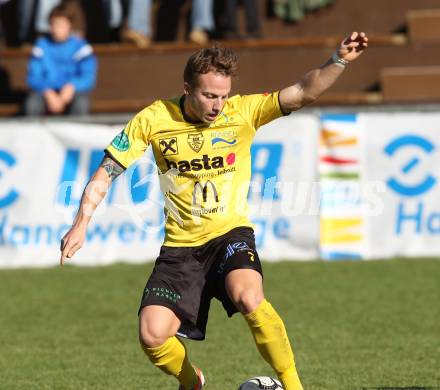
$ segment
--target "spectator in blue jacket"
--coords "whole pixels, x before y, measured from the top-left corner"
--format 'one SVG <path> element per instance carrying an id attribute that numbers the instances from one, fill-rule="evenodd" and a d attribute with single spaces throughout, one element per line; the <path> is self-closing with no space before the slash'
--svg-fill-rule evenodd
<path id="1" fill-rule="evenodd" d="M 96 79 L 97 62 L 91 46 L 83 39 L 72 34 L 72 20 L 69 10 L 65 5 L 61 4 L 53 9 L 49 16 L 50 36 L 38 39 L 33 48 L 31 58 L 29 62 L 27 82 L 31 90 L 25 105 L 25 114 L 31 116 L 38 116 L 46 114 L 52 114 L 59 115 L 63 114 L 82 115 L 88 114 L 90 105 L 89 92 L 95 87 Z"/>

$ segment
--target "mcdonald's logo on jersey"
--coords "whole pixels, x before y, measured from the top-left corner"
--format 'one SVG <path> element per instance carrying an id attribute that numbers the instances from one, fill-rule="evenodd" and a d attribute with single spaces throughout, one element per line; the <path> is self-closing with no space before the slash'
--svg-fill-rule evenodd
<path id="1" fill-rule="evenodd" d="M 211 204 L 214 200 L 217 204 L 219 201 L 218 192 L 216 187 L 214 183 L 210 180 L 209 180 L 204 183 L 197 181 L 194 186 L 193 194 L 192 199 L 192 205 L 201 207 L 202 203 L 206 203 L 209 201 Z"/>

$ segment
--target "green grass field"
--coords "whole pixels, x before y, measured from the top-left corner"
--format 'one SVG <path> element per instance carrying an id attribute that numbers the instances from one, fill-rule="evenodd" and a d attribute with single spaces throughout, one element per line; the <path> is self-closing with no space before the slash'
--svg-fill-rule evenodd
<path id="1" fill-rule="evenodd" d="M 264 264 L 266 295 L 284 319 L 295 350 L 296 362 L 306 390 L 438 388 L 440 384 L 440 260 L 427 259 L 360 262 L 285 262 Z M 152 264 L 141 265 L 119 265 L 97 268 L 68 267 L 49 269 L 0 271 L 0 389 L 166 389 L 177 390 L 177 382 L 151 366 L 142 353 L 137 341 L 137 309 L 141 293 Z M 243 319 L 238 314 L 229 320 L 215 301 L 212 306 L 207 337 L 204 342 L 188 341 L 192 360 L 204 369 L 208 390 L 236 390 L 241 382 L 254 375 L 272 375 L 271 371 L 259 356 Z"/>

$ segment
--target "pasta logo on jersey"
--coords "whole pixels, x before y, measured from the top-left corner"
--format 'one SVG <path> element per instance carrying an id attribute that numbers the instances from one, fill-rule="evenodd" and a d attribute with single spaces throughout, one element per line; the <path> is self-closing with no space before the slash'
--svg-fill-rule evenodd
<path id="1" fill-rule="evenodd" d="M 198 152 L 202 149 L 204 142 L 204 138 L 203 133 L 199 132 L 201 133 L 192 133 L 188 134 L 188 140 L 187 138 L 188 144 L 191 148 L 193 150 L 197 153 Z"/>
<path id="2" fill-rule="evenodd" d="M 235 153 L 230 153 L 224 158 L 221 156 L 217 156 L 211 157 L 205 154 L 201 158 L 197 158 L 190 160 L 185 160 L 175 161 L 164 159 L 168 169 L 178 169 L 181 173 L 193 171 L 209 170 L 214 169 L 225 168 L 225 161 L 227 166 L 235 165 Z M 218 174 L 226 173 L 219 170 Z"/>
<path id="3" fill-rule="evenodd" d="M 172 138 L 160 139 L 159 142 L 159 147 L 161 151 L 162 155 L 167 156 L 173 155 L 177 155 L 179 153 L 178 150 L 178 146 L 177 139 L 178 138 L 174 137 Z"/>

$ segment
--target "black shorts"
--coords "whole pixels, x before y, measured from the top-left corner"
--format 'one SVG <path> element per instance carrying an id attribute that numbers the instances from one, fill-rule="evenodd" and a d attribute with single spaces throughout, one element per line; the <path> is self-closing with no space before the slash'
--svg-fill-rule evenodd
<path id="1" fill-rule="evenodd" d="M 180 336 L 198 340 L 204 340 L 211 298 L 215 297 L 221 302 L 229 317 L 238 311 L 227 294 L 225 287 L 225 278 L 228 272 L 237 269 L 254 269 L 262 275 L 262 267 L 255 246 L 255 239 L 253 230 L 248 227 L 238 227 L 221 236 L 213 239 L 203 245 L 195 247 L 176 247 L 162 246 L 154 267 L 143 293 L 139 313 L 143 307 L 150 305 L 157 305 L 164 306 L 172 310 L 181 321 L 181 326 L 178 332 Z"/>

